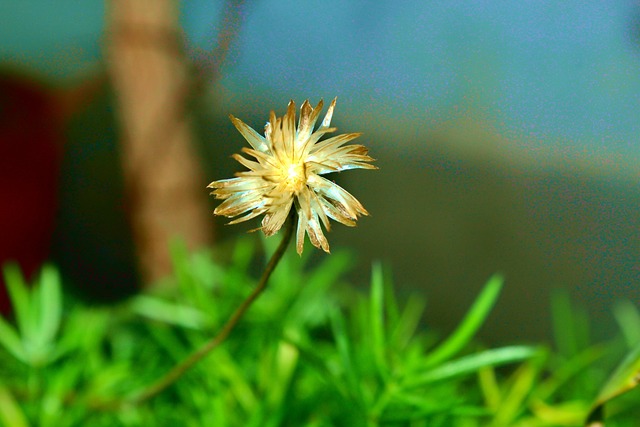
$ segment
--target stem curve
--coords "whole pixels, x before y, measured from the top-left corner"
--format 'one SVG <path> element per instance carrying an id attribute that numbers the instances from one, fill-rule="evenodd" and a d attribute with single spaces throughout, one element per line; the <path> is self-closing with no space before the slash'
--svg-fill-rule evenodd
<path id="1" fill-rule="evenodd" d="M 284 234 L 278 247 L 271 257 L 257 285 L 251 293 L 238 307 L 229 318 L 218 333 L 211 339 L 173 368 L 157 381 L 144 389 L 138 394 L 130 398 L 108 402 L 99 402 L 92 406 L 96 409 L 108 410 L 117 408 L 126 404 L 137 405 L 156 396 L 180 378 L 183 374 L 224 341 L 229 335 L 253 303 L 267 287 L 268 280 L 284 254 L 291 239 L 296 217 L 296 213 L 293 208 L 286 222 Z"/>

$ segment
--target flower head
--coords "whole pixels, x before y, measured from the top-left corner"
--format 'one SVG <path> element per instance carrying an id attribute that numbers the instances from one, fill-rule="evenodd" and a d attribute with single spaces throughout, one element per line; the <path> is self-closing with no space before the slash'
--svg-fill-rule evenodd
<path id="1" fill-rule="evenodd" d="M 231 218 L 246 214 L 231 221 L 230 224 L 242 222 L 264 214 L 260 228 L 266 236 L 271 236 L 279 230 L 287 218 L 293 205 L 296 210 L 298 219 L 297 228 L 297 252 L 302 254 L 305 232 L 314 246 L 329 253 L 329 245 L 320 226 L 321 222 L 326 230 L 330 230 L 329 218 L 349 226 L 355 226 L 358 216 L 369 214 L 357 199 L 338 185 L 322 176 L 328 173 L 357 168 L 378 169 L 369 163 L 375 160 L 368 155 L 368 149 L 362 145 L 344 145 L 362 134 L 358 133 L 342 134 L 320 141 L 323 135 L 337 131 L 329 125 L 337 99 L 333 99 L 321 124 L 314 132 L 315 124 L 324 104 L 321 100 L 314 109 L 307 100 L 302 104 L 297 129 L 295 123 L 295 103 L 290 100 L 286 114 L 277 118 L 273 110 L 265 127 L 264 137 L 240 120 L 230 115 L 231 121 L 252 147 L 245 147 L 241 151 L 256 160 L 250 160 L 238 154 L 232 156 L 249 170 L 237 173 L 236 178 L 214 181 L 207 187 L 215 190 L 211 193 L 223 201 L 213 213 Z"/>

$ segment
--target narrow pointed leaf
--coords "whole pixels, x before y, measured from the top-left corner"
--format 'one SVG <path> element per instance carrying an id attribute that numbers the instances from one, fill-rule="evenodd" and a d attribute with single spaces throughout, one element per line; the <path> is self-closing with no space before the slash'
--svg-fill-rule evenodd
<path id="1" fill-rule="evenodd" d="M 26 417 L 13 395 L 0 383 L 0 426 L 11 427 L 28 427 L 29 425 Z"/>
<path id="2" fill-rule="evenodd" d="M 503 283 L 503 278 L 499 275 L 494 275 L 488 282 L 457 329 L 442 343 L 426 357 L 425 366 L 434 366 L 450 358 L 456 354 L 466 346 L 484 322 L 494 305 L 500 293 Z"/>
<path id="3" fill-rule="evenodd" d="M 640 345 L 637 345 L 627 356 L 610 377 L 601 390 L 592 407 L 587 418 L 587 427 L 604 425 L 604 408 L 607 403 L 613 399 L 637 387 L 640 382 Z"/>
<path id="4" fill-rule="evenodd" d="M 50 266 L 45 266 L 42 271 L 40 285 L 40 313 L 39 338 L 43 344 L 53 341 L 60 325 L 62 309 L 60 282 L 59 276 L 56 270 Z"/>

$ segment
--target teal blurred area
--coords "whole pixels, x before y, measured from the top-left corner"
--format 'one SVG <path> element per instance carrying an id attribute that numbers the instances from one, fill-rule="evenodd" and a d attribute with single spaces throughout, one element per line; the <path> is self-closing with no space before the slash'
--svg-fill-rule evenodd
<path id="1" fill-rule="evenodd" d="M 0 5 L 0 56 L 2 66 L 16 68 L 31 73 L 35 73 L 57 82 L 73 79 L 80 72 L 101 58 L 101 43 L 104 26 L 104 1 L 93 0 L 80 2 L 66 0 L 53 2 L 40 0 L 27 2 L 19 1 L 3 1 Z"/>
<path id="2" fill-rule="evenodd" d="M 634 1 L 600 2 L 595 1 L 529 2 L 481 1 L 423 2 L 418 0 L 402 2 L 384 1 L 373 4 L 364 1 L 260 2 L 249 3 L 241 40 L 228 65 L 222 84 L 244 106 L 266 91 L 269 99 L 281 100 L 338 95 L 343 102 L 353 103 L 346 110 L 367 112 L 371 119 L 367 127 L 371 131 L 390 126 L 428 132 L 455 116 L 472 114 L 510 139 L 510 145 L 527 150 L 551 148 L 580 155 L 595 152 L 638 157 L 640 126 L 636 117 L 640 106 L 640 42 L 638 38 L 638 4 Z M 404 149 L 421 150 L 418 141 L 406 140 L 393 146 Z"/>
<path id="3" fill-rule="evenodd" d="M 304 1 L 240 1 L 240 20 L 218 80 L 194 95 L 191 105 L 200 151 L 211 181 L 229 176 L 239 167 L 227 158 L 244 144 L 226 117 L 232 113 L 260 131 L 271 109 L 282 115 L 289 100 L 339 98 L 334 122 L 341 132 L 364 131 L 361 142 L 369 146 L 381 170 L 348 172 L 334 177 L 362 201 L 372 215 L 352 230 L 336 225 L 329 235 L 332 246 L 352 246 L 361 256 L 353 281 L 366 284 L 370 259 L 389 260 L 401 289 L 422 291 L 429 299 L 428 323 L 445 329 L 457 322 L 485 281 L 495 270 L 504 272 L 508 284 L 484 334 L 493 339 L 524 340 L 549 336 L 551 290 L 565 287 L 591 310 L 598 333 L 605 334 L 614 327 L 611 307 L 618 298 L 640 301 L 640 117 L 640 4 L 636 0 L 512 2 L 504 1 Z M 73 270 L 72 242 L 83 241 L 80 252 L 98 264 L 106 287 L 112 270 L 133 281 L 130 243 L 126 239 L 126 206 L 99 209 L 102 194 L 115 205 L 127 203 L 119 194 L 117 155 L 117 130 L 110 91 L 106 89 L 68 125 L 56 254 Z M 104 2 L 36 1 L 0 3 L 0 66 L 34 76 L 52 86 L 71 84 L 92 70 L 103 69 Z M 194 0 L 181 3 L 185 47 L 195 69 L 202 66 L 200 52 L 214 49 L 224 27 L 225 2 Z M 219 227 L 221 236 L 230 236 L 254 227 Z M 90 228 L 90 238 L 81 223 L 103 224 Z"/>

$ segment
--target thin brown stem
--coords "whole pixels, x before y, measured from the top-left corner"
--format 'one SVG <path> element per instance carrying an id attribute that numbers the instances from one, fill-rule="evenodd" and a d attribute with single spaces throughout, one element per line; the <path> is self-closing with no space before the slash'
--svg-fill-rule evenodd
<path id="1" fill-rule="evenodd" d="M 127 399 L 109 402 L 100 402 L 94 405 L 95 409 L 107 410 L 114 409 L 127 404 L 136 405 L 153 398 L 180 378 L 183 374 L 224 341 L 229 335 L 252 304 L 266 288 L 269 279 L 286 250 L 293 233 L 296 213 L 292 211 L 286 222 L 284 234 L 278 247 L 271 257 L 257 285 L 251 293 L 233 313 L 216 336 L 206 343 L 180 363 L 172 368 L 167 374 L 135 396 Z"/>

